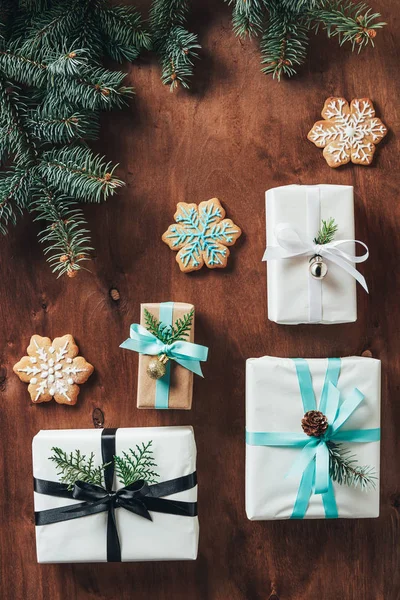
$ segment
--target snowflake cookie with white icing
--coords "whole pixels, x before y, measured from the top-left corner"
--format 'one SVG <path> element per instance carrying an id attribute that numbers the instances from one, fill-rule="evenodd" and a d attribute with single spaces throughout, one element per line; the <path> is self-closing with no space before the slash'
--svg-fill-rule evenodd
<path id="1" fill-rule="evenodd" d="M 79 385 L 85 382 L 94 371 L 94 367 L 78 354 L 79 350 L 72 336 L 67 334 L 52 341 L 48 338 L 37 335 L 32 335 L 27 351 L 28 356 L 25 356 L 12 368 L 21 381 L 29 383 L 28 390 L 34 403 L 49 402 L 53 397 L 57 403 L 75 405 L 80 390 Z"/>
<path id="2" fill-rule="evenodd" d="M 216 197 L 198 204 L 179 202 L 174 217 L 176 224 L 170 225 L 167 231 L 163 234 L 162 239 L 172 250 L 178 251 L 176 258 L 181 271 L 189 272 L 201 269 L 204 264 L 209 268 L 222 268 L 226 267 L 230 251 L 228 247 L 233 245 L 242 233 L 240 228 L 235 225 L 231 219 L 225 219 L 225 211 Z"/>
<path id="3" fill-rule="evenodd" d="M 329 166 L 335 168 L 351 162 L 362 165 L 367 165 L 371 164 L 375 150 L 375 145 L 379 143 L 387 133 L 387 129 L 380 119 L 375 116 L 375 110 L 372 102 L 369 98 L 353 99 L 349 105 L 345 98 L 337 97 L 331 97 L 326 100 L 321 114 L 325 120 L 317 121 L 308 134 L 307 138 L 318 147 L 324 148 L 323 154 Z"/>

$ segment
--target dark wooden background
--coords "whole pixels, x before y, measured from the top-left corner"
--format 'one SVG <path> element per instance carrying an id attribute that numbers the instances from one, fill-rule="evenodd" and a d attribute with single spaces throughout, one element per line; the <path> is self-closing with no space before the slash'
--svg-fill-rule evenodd
<path id="1" fill-rule="evenodd" d="M 377 36 L 375 49 L 369 48 L 358 56 L 321 35 L 311 39 L 309 57 L 299 76 L 279 83 L 260 73 L 258 43 L 238 41 L 231 31 L 229 7 L 215 0 L 195 0 L 191 24 L 203 46 L 191 92 L 170 93 L 159 81 L 159 67 L 151 56 L 127 67 L 129 81 L 138 93 L 128 109 L 105 116 L 100 151 L 121 165 L 118 172 L 128 185 L 106 205 L 87 208 L 96 254 L 89 271 L 72 280 L 55 278 L 44 261 L 31 222 L 27 218 L 0 243 L 0 368 L 1 488 L 0 595 L 3 600 L 263 600 L 269 598 L 284 600 L 398 600 L 400 596 L 400 493 L 399 470 L 400 385 L 399 236 L 400 208 L 398 164 L 399 93 L 398 78 L 400 11 L 397 0 L 372 0 L 389 25 Z M 103 410 L 106 426 L 194 425 L 198 451 L 200 542 L 198 561 L 185 563 L 36 565 L 31 482 L 31 439 L 38 430 L 49 428 L 92 428 L 94 408 Z M 264 355 L 318 357 L 360 354 L 366 351 L 383 360 L 381 517 L 370 520 L 248 522 L 244 509 L 244 378 L 246 358 Z M 333 183 L 354 185 L 357 237 L 370 245 L 371 258 L 362 268 L 370 287 L 369 298 L 359 287 L 357 323 L 334 326 L 280 326 L 267 321 L 265 265 L 261 261 L 265 243 L 264 190 L 289 183 Z M 136 406 L 137 355 L 119 350 L 132 322 L 138 321 L 140 301 L 191 301 L 197 308 L 196 340 L 211 347 L 204 380 L 196 378 L 192 411 L 137 411 Z M 177 201 L 199 202 L 217 195 L 231 217 L 245 232 L 233 250 L 227 270 L 181 274 L 173 254 L 159 238 L 171 221 Z M 328 96 L 370 97 L 390 130 L 371 167 L 348 166 L 332 171 L 306 136 Z M 53 337 L 73 333 L 84 356 L 95 365 L 95 374 L 83 388 L 75 408 L 52 404 L 32 405 L 25 387 L 12 372 L 12 365 L 24 354 L 32 333 Z M 109 293 L 113 287 L 120 291 L 120 300 L 114 302 Z"/>

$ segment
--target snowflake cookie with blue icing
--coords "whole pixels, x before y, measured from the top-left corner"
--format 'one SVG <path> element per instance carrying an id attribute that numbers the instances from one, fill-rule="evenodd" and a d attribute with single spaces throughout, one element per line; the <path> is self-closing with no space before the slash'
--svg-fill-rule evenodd
<path id="1" fill-rule="evenodd" d="M 24 356 L 13 368 L 16 375 L 25 383 L 29 383 L 28 390 L 34 403 L 48 402 L 53 398 L 57 403 L 75 405 L 80 390 L 79 385 L 85 382 L 94 371 L 94 367 L 82 357 L 78 356 L 79 350 L 72 336 L 67 334 L 52 341 L 48 338 L 37 335 L 32 335 L 27 351 L 28 356 Z"/>
<path id="2" fill-rule="evenodd" d="M 204 264 L 209 268 L 222 268 L 226 267 L 230 251 L 228 247 L 233 245 L 241 234 L 241 229 L 235 225 L 231 219 L 225 219 L 225 211 L 216 197 L 198 204 L 179 202 L 174 217 L 176 224 L 170 225 L 167 231 L 163 234 L 162 239 L 172 250 L 178 251 L 176 259 L 182 272 L 189 272 L 201 269 Z"/>
<path id="3" fill-rule="evenodd" d="M 318 147 L 324 148 L 323 155 L 329 166 L 335 168 L 351 162 L 362 165 L 367 165 L 371 164 L 375 150 L 375 145 L 379 143 L 387 133 L 387 128 L 379 118 L 375 117 L 375 110 L 372 102 L 369 98 L 353 99 L 349 105 L 345 98 L 338 97 L 331 97 L 326 100 L 321 114 L 324 119 L 315 123 L 306 137 Z"/>

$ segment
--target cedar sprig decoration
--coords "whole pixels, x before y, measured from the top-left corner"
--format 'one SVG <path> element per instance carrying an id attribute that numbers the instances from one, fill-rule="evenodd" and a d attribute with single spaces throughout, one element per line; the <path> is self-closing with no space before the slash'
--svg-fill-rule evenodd
<path id="1" fill-rule="evenodd" d="M 123 485 L 127 486 L 139 480 L 144 480 L 147 484 L 156 483 L 160 476 L 154 469 L 157 468 L 153 455 L 152 447 L 152 440 L 146 444 L 136 445 L 136 450 L 131 449 L 127 452 L 122 452 L 122 456 L 115 456 L 115 473 Z"/>
<path id="2" fill-rule="evenodd" d="M 336 223 L 334 217 L 327 220 L 323 220 L 319 231 L 317 235 L 313 240 L 315 244 L 322 245 L 329 243 L 333 241 L 334 237 L 338 230 L 338 226 Z"/>
<path id="3" fill-rule="evenodd" d="M 362 49 L 369 44 L 373 46 L 377 31 L 387 24 L 380 20 L 380 14 L 371 10 L 366 3 L 347 0 L 224 0 L 232 6 L 232 20 L 234 32 L 241 38 L 261 35 L 262 71 L 279 80 L 284 75 L 288 77 L 295 75 L 299 66 L 305 62 L 310 32 L 324 30 L 328 37 L 338 37 L 340 45 L 350 43 L 353 51 Z"/>
<path id="4" fill-rule="evenodd" d="M 162 342 L 165 344 L 171 344 L 176 341 L 183 340 L 188 337 L 192 326 L 194 315 L 194 308 L 193 308 L 181 318 L 176 320 L 174 325 L 166 325 L 157 319 L 146 309 L 144 309 L 145 327 Z"/>
<path id="5" fill-rule="evenodd" d="M 351 453 L 351 450 L 340 444 L 328 441 L 327 445 L 329 453 L 330 465 L 330 475 L 331 479 L 341 485 L 345 485 L 355 487 L 360 487 L 361 490 L 365 491 L 371 488 L 375 489 L 377 478 L 376 473 L 373 467 L 367 465 L 363 466 L 358 465 L 356 456 Z"/>
<path id="6" fill-rule="evenodd" d="M 95 468 L 95 455 L 93 451 L 88 457 L 84 455 L 78 450 L 68 453 L 57 447 L 52 447 L 53 455 L 48 459 L 56 463 L 58 469 L 57 474 L 61 482 L 67 484 L 70 491 L 73 489 L 75 482 L 79 480 L 101 486 L 104 484 L 104 471 L 111 463 L 103 463 Z M 147 484 L 156 483 L 160 476 L 154 469 L 158 467 L 154 460 L 153 451 L 151 447 L 153 443 L 151 439 L 147 444 L 136 445 L 136 450 L 130 449 L 126 452 L 122 452 L 122 456 L 114 456 L 115 473 L 120 482 L 125 486 L 127 486 L 139 480 L 144 480 Z"/>
<path id="7" fill-rule="evenodd" d="M 78 450 L 68 453 L 57 447 L 53 447 L 52 450 L 55 453 L 48 459 L 56 463 L 58 469 L 57 474 L 61 482 L 68 485 L 68 490 L 72 490 L 76 481 L 80 480 L 86 482 L 101 486 L 103 482 L 104 469 L 111 463 L 106 463 L 96 467 L 94 466 L 95 456 L 93 452 L 88 456 L 84 455 Z"/>

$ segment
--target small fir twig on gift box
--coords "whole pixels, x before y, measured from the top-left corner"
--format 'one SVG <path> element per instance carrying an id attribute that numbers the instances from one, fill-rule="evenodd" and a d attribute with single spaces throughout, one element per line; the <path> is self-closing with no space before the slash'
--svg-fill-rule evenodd
<path id="1" fill-rule="evenodd" d="M 323 220 L 319 231 L 317 235 L 313 240 L 315 244 L 322 245 L 329 243 L 333 241 L 334 237 L 338 230 L 338 226 L 335 222 L 335 218 L 331 218 L 327 220 Z"/>
<path id="2" fill-rule="evenodd" d="M 68 485 L 68 491 L 72 490 L 76 481 L 82 481 L 96 485 L 103 486 L 104 480 L 104 471 L 112 462 L 104 463 L 96 467 L 94 466 L 95 460 L 95 455 L 93 451 L 89 456 L 83 455 L 78 448 L 72 452 L 68 453 L 57 447 L 52 447 L 53 455 L 48 459 L 55 462 L 58 468 L 57 474 L 61 482 Z M 115 473 L 120 482 L 125 486 L 127 486 L 139 480 L 143 480 L 147 483 L 157 483 L 159 475 L 154 469 L 158 467 L 154 459 L 153 452 L 151 448 L 153 442 L 150 440 L 147 444 L 142 443 L 141 447 L 136 444 L 136 451 L 130 448 L 127 452 L 122 452 L 122 456 L 114 456 L 115 469 Z"/>
<path id="3" fill-rule="evenodd" d="M 115 456 L 115 471 L 117 476 L 123 485 L 127 486 L 139 480 L 145 480 L 148 484 L 157 482 L 160 476 L 154 469 L 157 465 L 154 460 L 153 453 L 151 449 L 152 441 L 150 441 L 146 444 L 142 442 L 142 446 L 136 445 L 136 451 L 130 448 L 128 452 L 122 452 L 122 456 Z"/>
<path id="4" fill-rule="evenodd" d="M 104 469 L 111 463 L 106 463 L 96 467 L 94 465 L 95 456 L 92 451 L 89 457 L 82 454 L 79 449 L 69 453 L 56 446 L 51 449 L 55 453 L 48 459 L 56 463 L 58 469 L 57 474 L 62 483 L 68 484 L 68 490 L 72 490 L 75 483 L 78 480 L 102 486 Z"/>
<path id="5" fill-rule="evenodd" d="M 351 450 L 339 444 L 328 440 L 327 445 L 329 451 L 330 461 L 330 477 L 339 484 L 354 487 L 359 487 L 364 491 L 371 488 L 375 489 L 377 477 L 374 468 L 368 465 L 364 466 L 358 465 L 355 455 L 351 454 Z"/>
<path id="6" fill-rule="evenodd" d="M 158 320 L 146 309 L 144 309 L 145 325 L 148 331 L 154 335 L 165 344 L 171 344 L 176 341 L 184 341 L 189 335 L 190 330 L 192 326 L 194 314 L 194 308 L 193 308 L 181 318 L 178 318 L 173 326 L 167 325 Z"/>

